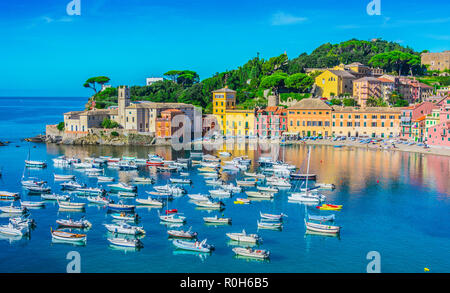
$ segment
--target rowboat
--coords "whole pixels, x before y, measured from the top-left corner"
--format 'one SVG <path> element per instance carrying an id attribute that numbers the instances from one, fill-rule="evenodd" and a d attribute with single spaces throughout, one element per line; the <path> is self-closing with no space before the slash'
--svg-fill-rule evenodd
<path id="1" fill-rule="evenodd" d="M 263 219 L 271 220 L 276 221 L 281 221 L 283 217 L 287 217 L 288 216 L 282 213 L 280 214 L 274 214 L 264 213 L 260 212 L 260 217 Z"/>
<path id="2" fill-rule="evenodd" d="M 86 204 L 84 203 L 80 203 L 68 201 L 59 201 L 58 199 L 57 203 L 58 201 L 59 208 L 66 209 L 77 210 L 84 209 Z"/>
<path id="3" fill-rule="evenodd" d="M 250 177 L 252 177 L 260 179 L 264 179 L 266 176 L 264 174 L 252 173 L 248 172 L 244 172 L 244 175 Z"/>
<path id="4" fill-rule="evenodd" d="M 70 218 L 66 219 L 57 219 L 56 222 L 59 226 L 64 227 L 77 228 L 82 229 L 91 227 L 92 225 L 89 221 L 83 218 L 79 220 L 76 221 Z"/>
<path id="5" fill-rule="evenodd" d="M 315 183 L 315 186 L 319 188 L 319 189 L 326 190 L 331 190 L 335 189 L 335 185 L 333 184 L 319 183 Z"/>
<path id="6" fill-rule="evenodd" d="M 133 180 L 134 183 L 142 183 L 140 184 L 146 183 L 150 183 L 148 184 L 154 183 L 155 180 L 153 178 L 147 177 L 134 177 Z"/>
<path id="7" fill-rule="evenodd" d="M 231 218 L 220 218 L 216 216 L 212 217 L 203 217 L 204 222 L 206 223 L 223 224 L 227 224 L 231 223 Z"/>
<path id="8" fill-rule="evenodd" d="M 124 234 L 134 235 L 145 234 L 145 230 L 141 227 L 135 226 L 130 225 L 124 222 L 117 224 L 104 224 L 104 225 L 108 231 L 115 233 Z"/>
<path id="9" fill-rule="evenodd" d="M 121 202 L 117 203 L 110 203 L 107 205 L 108 209 L 112 211 L 127 212 L 133 212 L 135 208 L 135 206 L 133 205 L 126 205 Z"/>
<path id="10" fill-rule="evenodd" d="M 278 223 L 273 222 L 257 221 L 257 227 L 260 229 L 281 229 L 282 227 L 282 223 L 278 222 Z"/>
<path id="11" fill-rule="evenodd" d="M 52 160 L 55 166 L 60 167 L 68 167 L 72 162 L 69 160 L 64 157 L 66 156 L 59 156 L 61 157 L 53 158 Z"/>
<path id="12" fill-rule="evenodd" d="M 257 178 L 244 178 L 244 180 L 236 180 L 236 184 L 239 186 L 255 186 L 257 181 Z"/>
<path id="13" fill-rule="evenodd" d="M 11 192 L 4 191 L 0 191 L 0 200 L 15 200 L 21 197 L 18 195 L 20 194 Z"/>
<path id="14" fill-rule="evenodd" d="M 17 236 L 23 236 L 29 233 L 29 231 L 30 231 L 28 226 L 20 225 L 16 225 L 12 223 L 9 223 L 5 225 L 0 225 L 0 233 L 8 235 Z"/>
<path id="15" fill-rule="evenodd" d="M 195 201 L 194 204 L 199 207 L 203 208 L 214 209 L 222 209 L 225 204 L 224 203 L 220 201 L 216 202 L 213 202 L 209 200 L 205 201 Z"/>
<path id="16" fill-rule="evenodd" d="M 136 202 L 143 205 L 148 205 L 161 207 L 165 204 L 161 201 L 156 199 L 151 199 L 153 198 L 149 197 L 145 199 L 136 198 Z"/>
<path id="17" fill-rule="evenodd" d="M 226 236 L 230 238 L 232 240 L 241 242 L 256 243 L 262 239 L 256 234 L 247 234 L 244 229 L 242 232 L 232 233 L 226 233 Z"/>
<path id="18" fill-rule="evenodd" d="M 137 187 L 135 186 L 130 185 L 120 182 L 116 184 L 109 184 L 108 187 L 110 187 L 111 191 L 115 191 L 117 192 L 122 191 L 129 192 L 133 192 L 137 191 Z"/>
<path id="19" fill-rule="evenodd" d="M 169 178 L 170 182 L 173 183 L 187 184 L 191 184 L 193 182 L 189 179 L 185 179 L 175 178 Z"/>
<path id="20" fill-rule="evenodd" d="M 55 200 L 66 201 L 70 199 L 70 197 L 69 195 L 65 195 L 49 194 L 41 194 L 41 199 L 46 200 Z"/>
<path id="21" fill-rule="evenodd" d="M 184 241 L 176 239 L 172 241 L 173 245 L 180 249 L 195 251 L 200 252 L 211 252 L 214 248 L 213 246 L 206 243 L 206 239 L 200 242 L 196 241 L 195 242 L 185 241 Z"/>
<path id="22" fill-rule="evenodd" d="M 153 159 L 147 160 L 146 165 L 149 166 L 160 166 L 164 165 L 164 161 L 162 159 L 158 159 L 154 158 Z"/>
<path id="23" fill-rule="evenodd" d="M 75 175 L 58 174 L 54 174 L 54 180 L 73 180 L 75 179 Z"/>
<path id="24" fill-rule="evenodd" d="M 25 207 L 17 207 L 13 205 L 13 203 L 9 206 L 0 206 L 0 211 L 4 213 L 15 214 L 22 214 L 28 211 L 27 210 Z"/>
<path id="25" fill-rule="evenodd" d="M 41 161 L 37 161 L 25 160 L 25 165 L 26 167 L 39 168 L 45 168 L 47 166 L 46 162 Z"/>
<path id="26" fill-rule="evenodd" d="M 192 239 L 197 237 L 197 232 L 192 232 L 191 229 L 193 227 L 190 227 L 189 230 L 186 231 L 182 230 L 168 230 L 167 232 L 169 236 L 170 237 L 183 238 L 188 239 Z"/>
<path id="27" fill-rule="evenodd" d="M 257 190 L 262 191 L 273 193 L 275 193 L 279 191 L 278 188 L 274 187 L 264 186 L 256 186 Z"/>
<path id="28" fill-rule="evenodd" d="M 86 243 L 87 239 L 87 235 L 86 234 L 82 234 L 74 233 L 58 230 L 54 231 L 51 228 L 52 239 L 57 240 L 71 242 L 81 242 Z"/>
<path id="29" fill-rule="evenodd" d="M 316 206 L 317 209 L 324 210 L 340 210 L 342 209 L 342 205 L 323 204 L 322 206 Z"/>
<path id="30" fill-rule="evenodd" d="M 334 221 L 335 219 L 335 215 L 333 214 L 325 216 L 315 215 L 309 215 L 308 213 L 308 220 L 323 221 L 323 222 L 328 221 Z"/>
<path id="31" fill-rule="evenodd" d="M 160 220 L 165 221 L 163 222 L 176 223 L 182 223 L 186 222 L 186 217 L 178 215 L 179 214 L 161 215 L 159 214 L 159 210 L 158 213 Z"/>
<path id="32" fill-rule="evenodd" d="M 327 225 L 310 222 L 308 222 L 305 220 L 304 220 L 307 231 L 308 230 L 321 233 L 335 234 L 340 232 L 340 227 L 338 226 Z"/>
<path id="33" fill-rule="evenodd" d="M 212 196 L 229 197 L 231 196 L 231 192 L 221 189 L 217 189 L 213 190 L 209 190 L 209 192 Z"/>
<path id="34" fill-rule="evenodd" d="M 193 200 L 200 201 L 208 201 L 210 198 L 210 196 L 201 194 L 188 194 L 188 197 Z"/>
<path id="35" fill-rule="evenodd" d="M 112 182 L 116 179 L 113 177 L 101 176 L 97 176 L 98 183 L 99 182 Z"/>
<path id="36" fill-rule="evenodd" d="M 244 198 L 236 198 L 236 201 L 233 203 L 238 204 L 248 204 L 252 201 L 250 199 Z"/>
<path id="37" fill-rule="evenodd" d="M 45 206 L 45 203 L 42 201 L 37 202 L 33 201 L 20 201 L 22 207 L 27 207 L 32 208 L 41 207 Z"/>
<path id="38" fill-rule="evenodd" d="M 30 193 L 49 193 L 51 190 L 51 188 L 47 186 L 43 185 L 38 186 L 38 185 L 33 186 L 31 185 L 27 185 L 29 186 L 24 186 L 28 191 Z"/>
<path id="39" fill-rule="evenodd" d="M 265 192 L 250 191 L 246 191 L 247 196 L 251 197 L 260 198 L 273 198 L 274 196 L 274 194 L 273 193 Z"/>
<path id="40" fill-rule="evenodd" d="M 104 204 L 105 205 L 111 202 L 108 198 L 101 196 L 88 196 L 87 199 L 90 203 L 100 204 Z"/>
<path id="41" fill-rule="evenodd" d="M 107 239 L 112 245 L 124 247 L 132 247 L 139 248 L 143 247 L 143 246 L 142 242 L 138 239 L 130 239 L 115 237 L 111 238 L 107 238 Z"/>
<path id="42" fill-rule="evenodd" d="M 121 213 L 119 214 L 111 214 L 112 217 L 117 220 L 128 221 L 132 221 L 134 222 L 138 220 L 139 218 L 138 214 L 131 214 Z"/>
<path id="43" fill-rule="evenodd" d="M 247 257 L 262 259 L 266 259 L 269 258 L 270 252 L 266 250 L 262 250 L 258 249 L 255 250 L 249 247 L 246 248 L 242 247 L 236 247 L 231 250 L 237 255 Z"/>

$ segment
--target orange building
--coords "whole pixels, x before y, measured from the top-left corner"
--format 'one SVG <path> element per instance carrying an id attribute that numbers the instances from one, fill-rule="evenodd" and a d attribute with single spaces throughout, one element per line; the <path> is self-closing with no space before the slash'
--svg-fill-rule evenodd
<path id="1" fill-rule="evenodd" d="M 179 115 L 184 114 L 181 110 L 175 109 L 168 109 L 161 112 L 161 117 L 156 118 L 156 137 L 159 138 L 168 138 L 172 136 L 172 134 L 182 126 L 177 125 L 176 127 L 172 125 L 172 120 L 175 116 Z"/>
<path id="2" fill-rule="evenodd" d="M 331 114 L 332 108 L 323 101 L 317 98 L 307 98 L 301 100 L 291 107 L 287 108 L 288 122 L 287 128 L 289 133 L 295 133 L 301 136 L 331 136 Z"/>

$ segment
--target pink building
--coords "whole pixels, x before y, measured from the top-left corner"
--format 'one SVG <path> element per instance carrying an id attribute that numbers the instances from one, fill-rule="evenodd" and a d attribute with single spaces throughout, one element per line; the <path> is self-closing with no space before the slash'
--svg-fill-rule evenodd
<path id="1" fill-rule="evenodd" d="M 438 146 L 450 147 L 450 96 L 443 100 L 440 104 L 440 111 L 439 116 L 440 122 L 436 125 L 431 127 L 428 132 L 427 142 L 429 145 Z"/>
<path id="2" fill-rule="evenodd" d="M 381 87 L 381 81 L 374 77 L 364 77 L 353 81 L 353 96 L 357 98 L 358 104 L 362 106 L 362 107 L 366 106 L 367 99 L 371 98 L 371 97 L 375 98 L 379 98 L 382 96 Z"/>
<path id="3" fill-rule="evenodd" d="M 425 99 L 433 95 L 433 87 L 430 86 L 425 84 L 418 81 L 414 78 L 414 80 L 409 81 L 411 94 L 411 98 L 413 102 L 417 102 L 427 100 Z"/>
<path id="4" fill-rule="evenodd" d="M 400 123 L 400 138 L 411 140 L 414 139 L 414 134 L 413 136 L 412 128 L 414 121 L 418 121 L 418 119 L 431 113 L 436 106 L 436 104 L 429 102 L 424 102 L 411 106 L 403 108 L 401 112 Z"/>
<path id="5" fill-rule="evenodd" d="M 261 109 L 256 112 L 256 129 L 255 133 L 260 137 L 281 137 L 283 132 L 287 131 L 287 110 L 281 107 L 275 106 L 271 106 L 264 109 Z"/>

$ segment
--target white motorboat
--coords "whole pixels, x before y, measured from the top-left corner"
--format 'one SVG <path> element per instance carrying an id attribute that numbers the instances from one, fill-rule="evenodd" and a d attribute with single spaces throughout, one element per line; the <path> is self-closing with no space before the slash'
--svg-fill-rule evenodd
<path id="1" fill-rule="evenodd" d="M 217 215 L 213 217 L 203 217 L 203 219 L 205 223 L 214 224 L 230 224 L 232 220 L 230 219 L 232 218 L 219 218 Z"/>
<path id="2" fill-rule="evenodd" d="M 121 182 L 120 182 L 116 184 L 109 184 L 108 187 L 112 190 L 110 191 L 118 192 L 122 191 L 129 192 L 135 192 L 137 191 L 137 187 L 132 185 L 129 185 L 125 183 Z"/>
<path id="3" fill-rule="evenodd" d="M 340 232 L 340 226 L 329 225 L 316 223 L 312 222 L 307 222 L 305 218 L 304 222 L 305 222 L 306 229 L 315 232 L 331 234 L 336 234 Z"/>
<path id="4" fill-rule="evenodd" d="M 217 179 L 208 179 L 210 180 L 205 180 L 205 182 L 207 185 L 220 186 L 224 184 L 223 180 Z"/>
<path id="5" fill-rule="evenodd" d="M 292 185 L 287 181 L 280 178 L 278 179 L 280 180 L 267 181 L 267 184 L 272 186 L 281 187 L 290 188 Z"/>
<path id="6" fill-rule="evenodd" d="M 20 194 L 11 192 L 6 191 L 0 191 L 0 200 L 15 200 L 21 197 L 18 195 Z"/>
<path id="7" fill-rule="evenodd" d="M 17 236 L 23 236 L 29 233 L 29 231 L 30 231 L 28 226 L 21 225 L 17 225 L 10 223 L 9 223 L 5 225 L 0 225 L 0 233 L 8 235 Z"/>
<path id="8" fill-rule="evenodd" d="M 45 206 L 45 202 L 41 201 L 37 202 L 33 201 L 20 201 L 22 207 L 32 208 L 43 207 Z"/>
<path id="9" fill-rule="evenodd" d="M 182 223 L 186 222 L 186 217 L 175 214 L 171 214 L 167 215 L 159 215 L 160 220 L 165 221 L 163 222 L 176 223 Z"/>
<path id="10" fill-rule="evenodd" d="M 219 152 L 219 155 L 223 157 L 230 157 L 231 155 L 231 153 L 227 152 Z"/>
<path id="11" fill-rule="evenodd" d="M 111 237 L 113 238 L 107 238 L 108 242 L 110 242 L 110 244 L 123 247 L 130 247 L 139 248 L 143 247 L 143 246 L 142 242 L 138 239 L 131 239 L 115 237 Z"/>
<path id="12" fill-rule="evenodd" d="M 188 194 L 188 197 L 193 200 L 200 201 L 208 201 L 210 198 L 210 196 L 201 194 Z"/>
<path id="13" fill-rule="evenodd" d="M 65 174 L 54 174 L 54 179 L 55 181 L 60 180 L 75 180 L 75 175 Z"/>
<path id="14" fill-rule="evenodd" d="M 133 192 L 120 191 L 116 194 L 120 197 L 136 197 L 137 195 L 137 193 Z"/>
<path id="15" fill-rule="evenodd" d="M 86 186 L 83 184 L 81 184 L 75 181 L 67 181 L 69 182 L 64 182 L 60 184 L 61 188 L 64 189 L 69 190 L 73 190 L 83 188 Z"/>
<path id="16" fill-rule="evenodd" d="M 146 198 L 136 198 L 136 202 L 143 205 L 147 205 L 161 207 L 165 204 L 161 201 L 156 199 L 153 199 L 150 197 Z"/>
<path id="17" fill-rule="evenodd" d="M 208 172 L 204 173 L 201 173 L 199 174 L 206 178 L 219 178 L 220 175 L 216 172 Z"/>
<path id="18" fill-rule="evenodd" d="M 124 234 L 134 235 L 145 234 L 145 230 L 141 227 L 135 226 L 130 225 L 124 222 L 117 224 L 104 224 L 104 225 L 108 231 L 115 233 Z"/>
<path id="19" fill-rule="evenodd" d="M 278 188 L 274 187 L 264 186 L 256 186 L 257 190 L 265 192 L 276 193 L 279 191 Z"/>
<path id="20" fill-rule="evenodd" d="M 216 189 L 214 190 L 209 190 L 209 192 L 212 196 L 225 197 L 229 197 L 231 196 L 231 192 L 221 189 Z"/>
<path id="21" fill-rule="evenodd" d="M 154 187 L 157 191 L 169 193 L 173 195 L 180 195 L 186 193 L 185 189 L 177 186 L 165 185 L 163 186 L 156 186 Z"/>
<path id="22" fill-rule="evenodd" d="M 188 239 L 192 239 L 197 237 L 197 232 L 192 232 L 191 229 L 193 227 L 190 227 L 187 231 L 181 230 L 168 230 L 167 232 L 169 236 L 169 237 L 182 238 Z"/>
<path id="23" fill-rule="evenodd" d="M 256 178 L 245 178 L 242 180 L 236 180 L 236 184 L 239 186 L 255 186 L 258 179 Z"/>
<path id="24" fill-rule="evenodd" d="M 230 238 L 232 240 L 240 242 L 257 243 L 257 242 L 262 240 L 261 239 L 257 234 L 247 234 L 244 229 L 242 232 L 232 233 L 226 233 L 226 236 Z"/>
<path id="25" fill-rule="evenodd" d="M 269 199 L 274 197 L 274 195 L 273 193 L 265 192 L 250 191 L 246 191 L 246 193 L 248 197 L 261 198 L 269 198 Z"/>
<path id="26" fill-rule="evenodd" d="M 244 172 L 244 175 L 250 177 L 252 177 L 260 179 L 265 179 L 266 176 L 264 174 L 252 173 L 248 172 Z"/>
<path id="27" fill-rule="evenodd" d="M 58 202 L 59 208 L 64 209 L 77 210 L 84 209 L 86 204 L 87 203 L 82 203 L 67 201 L 59 201 L 58 199 Z"/>
<path id="28" fill-rule="evenodd" d="M 256 258 L 261 259 L 265 259 L 269 258 L 270 254 L 270 252 L 266 250 L 254 249 L 253 249 L 249 247 L 246 248 L 242 247 L 236 247 L 231 250 L 236 254 L 236 255 L 246 257 Z"/>
<path id="29" fill-rule="evenodd" d="M 242 192 L 242 188 L 238 186 L 236 186 L 231 183 L 229 184 L 225 184 L 221 186 L 221 188 L 232 193 L 240 193 Z"/>
<path id="30" fill-rule="evenodd" d="M 24 226 L 30 228 L 34 226 L 35 225 L 35 221 L 34 220 L 27 217 L 21 216 L 17 217 L 15 217 L 9 218 L 9 222 L 14 225 L 20 226 Z"/>
<path id="31" fill-rule="evenodd" d="M 319 189 L 326 190 L 331 190 L 335 189 L 335 185 L 334 184 L 320 183 L 315 183 L 315 186 L 319 188 Z"/>
<path id="32" fill-rule="evenodd" d="M 151 184 L 155 182 L 155 180 L 153 178 L 149 177 L 134 177 L 133 180 L 134 183 L 147 184 Z"/>
<path id="33" fill-rule="evenodd" d="M 281 221 L 283 217 L 287 217 L 287 215 L 282 213 L 280 214 L 274 214 L 264 213 L 260 212 L 260 217 L 263 219 L 274 221 Z"/>
<path id="34" fill-rule="evenodd" d="M 193 182 L 189 179 L 173 178 L 169 178 L 169 181 L 172 183 L 186 184 L 190 184 Z"/>
<path id="35" fill-rule="evenodd" d="M 106 205 L 110 203 L 112 201 L 107 198 L 103 196 L 88 196 L 87 199 L 90 203 L 101 204 Z"/>
<path id="36" fill-rule="evenodd" d="M 99 182 L 114 182 L 115 178 L 113 177 L 101 176 L 97 176 L 98 183 Z"/>
<path id="37" fill-rule="evenodd" d="M 22 214 L 28 211 L 27 210 L 25 207 L 17 207 L 12 204 L 9 206 L 0 206 L 0 211 L 4 213 L 13 214 Z"/>
<path id="38" fill-rule="evenodd" d="M 123 213 L 117 214 L 119 213 L 115 213 L 110 215 L 116 220 L 127 221 L 131 221 L 136 222 L 139 218 L 140 217 L 136 214 L 129 214 Z"/>
<path id="39" fill-rule="evenodd" d="M 41 194 L 41 199 L 46 200 L 55 200 L 66 201 L 70 199 L 70 196 L 68 195 L 49 194 L 48 194 Z"/>
<path id="40" fill-rule="evenodd" d="M 220 201 L 216 202 L 213 202 L 209 200 L 205 201 L 201 200 L 203 201 L 194 201 L 194 204 L 199 207 L 203 208 L 212 209 L 222 209 L 224 205 L 224 203 Z"/>
<path id="41" fill-rule="evenodd" d="M 56 222 L 60 227 L 65 227 L 83 229 L 92 227 L 92 224 L 87 220 L 83 218 L 82 218 L 79 220 L 74 220 L 70 218 L 66 218 L 68 219 L 57 219 Z"/>

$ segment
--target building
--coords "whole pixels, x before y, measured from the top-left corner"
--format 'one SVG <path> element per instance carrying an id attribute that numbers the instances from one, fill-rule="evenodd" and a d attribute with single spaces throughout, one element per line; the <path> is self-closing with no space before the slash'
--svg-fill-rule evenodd
<path id="1" fill-rule="evenodd" d="M 426 140 L 429 145 L 444 147 L 450 148 L 450 97 L 443 99 L 439 104 L 439 123 L 427 129 L 427 136 Z"/>
<path id="2" fill-rule="evenodd" d="M 254 136 L 255 124 L 255 110 L 242 110 L 237 109 L 233 110 L 226 110 L 225 135 L 228 136 Z"/>
<path id="3" fill-rule="evenodd" d="M 437 53 L 422 53 L 421 56 L 421 64 L 423 65 L 427 65 L 429 71 L 430 70 L 434 70 L 443 71 L 447 69 L 450 69 L 450 50 L 448 50 L 443 52 Z"/>
<path id="4" fill-rule="evenodd" d="M 161 81 L 162 81 L 165 79 L 161 77 L 149 77 L 151 78 L 146 78 L 146 85 L 149 86 L 156 82 Z"/>
<path id="5" fill-rule="evenodd" d="M 420 102 L 433 95 L 433 87 L 430 86 L 425 84 L 418 81 L 414 78 L 413 80 L 409 80 L 410 90 L 410 100 L 413 102 Z"/>
<path id="6" fill-rule="evenodd" d="M 332 108 L 320 99 L 314 98 L 307 98 L 301 100 L 291 107 L 287 108 L 288 128 L 288 133 L 296 133 L 303 137 L 308 136 L 331 136 L 331 114 Z"/>
<path id="7" fill-rule="evenodd" d="M 442 87 L 436 90 L 436 95 L 443 97 L 445 97 L 450 96 L 450 86 L 445 86 L 447 87 Z"/>
<path id="8" fill-rule="evenodd" d="M 426 131 L 425 123 L 426 119 L 426 115 L 422 115 L 424 116 L 419 117 L 416 119 L 412 119 L 411 132 L 411 139 L 417 142 L 423 142 Z"/>
<path id="9" fill-rule="evenodd" d="M 280 137 L 283 133 L 287 131 L 288 127 L 288 122 L 287 111 L 284 107 L 271 106 L 265 107 L 267 108 L 257 110 L 256 115 L 255 132 L 258 137 Z"/>
<path id="10" fill-rule="evenodd" d="M 417 126 L 416 128 L 421 125 L 420 118 L 430 114 L 435 107 L 436 104 L 429 102 L 423 102 L 418 104 L 403 108 L 401 111 L 400 126 L 400 137 L 404 139 L 411 140 L 415 140 L 412 130 L 413 125 Z M 425 123 L 423 123 L 423 127 L 425 127 Z M 414 132 L 417 134 L 417 131 Z"/>
<path id="11" fill-rule="evenodd" d="M 177 109 L 166 109 L 168 110 L 161 111 L 161 117 L 156 118 L 156 135 L 154 135 L 158 138 L 170 138 L 176 131 L 182 127 L 182 124 L 174 125 L 172 122 L 172 120 L 175 116 L 184 114 L 181 110 Z"/>
<path id="12" fill-rule="evenodd" d="M 344 70 L 326 70 L 319 75 L 315 79 L 315 83 L 318 91 L 315 95 L 330 98 L 334 96 L 341 96 L 345 94 L 353 94 L 353 86 L 352 81 L 357 78 L 350 73 Z"/>
<path id="13" fill-rule="evenodd" d="M 346 65 L 342 64 L 341 64 L 335 67 L 334 68 L 334 69 L 339 70 L 346 70 L 353 75 L 358 78 L 370 76 L 376 76 L 374 77 L 380 76 L 384 74 L 384 70 L 379 68 L 373 68 L 362 64 L 362 63 L 358 62 L 354 62 Z"/>
<path id="14" fill-rule="evenodd" d="M 391 96 L 392 92 L 396 91 L 395 82 L 389 79 L 381 77 L 379 77 L 378 80 L 380 81 L 380 85 L 381 97 L 382 97 L 384 101 L 388 101 L 389 97 Z"/>
<path id="15" fill-rule="evenodd" d="M 333 136 L 364 137 L 378 137 L 382 138 L 387 137 L 398 137 L 400 133 L 400 123 L 401 109 L 389 107 L 361 107 L 363 108 L 349 107 L 333 106 L 331 131 Z"/>
<path id="16" fill-rule="evenodd" d="M 423 141 L 425 141 L 425 143 L 428 139 L 430 133 L 431 135 L 431 129 L 435 126 L 440 123 L 440 109 L 441 108 L 437 107 L 433 109 L 432 109 L 431 113 L 426 115 L 425 120 L 425 135 Z"/>
<path id="17" fill-rule="evenodd" d="M 65 132 L 75 134 L 87 134 L 90 128 L 101 128 L 101 125 L 104 119 L 111 119 L 111 117 L 117 118 L 117 109 L 95 109 L 85 111 L 73 111 L 64 113 L 64 118 Z"/>
<path id="18" fill-rule="evenodd" d="M 374 77 L 363 77 L 353 81 L 353 95 L 356 99 L 358 103 L 361 107 L 365 107 L 366 103 L 369 98 L 379 98 L 382 96 L 381 89 L 381 81 Z"/>
<path id="19" fill-rule="evenodd" d="M 226 122 L 226 114 L 227 110 L 231 110 L 235 109 L 236 103 L 236 91 L 229 89 L 227 85 L 223 88 L 218 90 L 213 91 L 213 115 L 215 115 L 220 126 L 221 134 L 225 134 Z"/>

